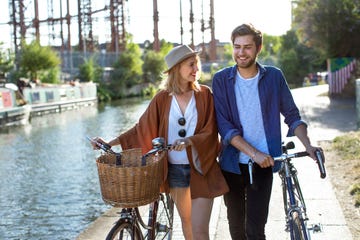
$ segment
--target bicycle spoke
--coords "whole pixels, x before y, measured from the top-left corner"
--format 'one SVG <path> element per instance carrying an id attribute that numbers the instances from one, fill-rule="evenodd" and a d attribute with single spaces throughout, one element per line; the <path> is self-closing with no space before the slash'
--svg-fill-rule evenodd
<path id="1" fill-rule="evenodd" d="M 159 204 L 159 205 L 156 217 L 156 239 L 168 239 L 170 240 L 172 236 L 173 216 L 174 208 L 174 204 L 172 200 L 168 194 L 163 194 L 160 199 Z"/>

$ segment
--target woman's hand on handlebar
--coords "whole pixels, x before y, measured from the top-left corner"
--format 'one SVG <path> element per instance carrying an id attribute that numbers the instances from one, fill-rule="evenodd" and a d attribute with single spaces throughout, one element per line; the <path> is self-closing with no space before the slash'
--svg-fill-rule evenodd
<path id="1" fill-rule="evenodd" d="M 100 137 L 94 137 L 91 142 L 91 144 L 94 150 L 98 150 L 101 148 L 95 143 L 97 142 L 105 145 L 109 145 L 105 140 Z"/>
<path id="2" fill-rule="evenodd" d="M 171 150 L 180 151 L 184 150 L 187 147 L 191 145 L 192 145 L 190 140 L 187 138 L 182 138 L 184 139 L 179 139 L 175 140 L 173 144 L 172 143 L 172 147 Z"/>

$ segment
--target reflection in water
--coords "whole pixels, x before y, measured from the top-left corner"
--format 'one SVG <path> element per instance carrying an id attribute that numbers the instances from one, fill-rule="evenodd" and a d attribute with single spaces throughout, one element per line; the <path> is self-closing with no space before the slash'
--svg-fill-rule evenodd
<path id="1" fill-rule="evenodd" d="M 95 160 L 100 153 L 93 151 L 85 136 L 102 136 L 105 140 L 114 137 L 134 124 L 149 102 L 139 99 L 133 99 L 97 107 L 90 107 L 58 114 L 52 114 L 33 118 L 30 124 L 22 127 L 10 128 L 0 131 L 0 239 L 61 239 L 73 239 L 104 211 L 108 208 L 101 199 Z"/>

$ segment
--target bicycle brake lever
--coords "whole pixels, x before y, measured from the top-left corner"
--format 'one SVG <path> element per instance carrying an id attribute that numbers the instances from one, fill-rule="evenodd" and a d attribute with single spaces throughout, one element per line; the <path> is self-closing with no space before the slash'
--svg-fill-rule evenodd
<path id="1" fill-rule="evenodd" d="M 253 172 L 252 174 L 253 170 L 253 162 L 250 158 L 248 162 L 248 167 L 250 184 L 251 186 L 253 183 Z"/>

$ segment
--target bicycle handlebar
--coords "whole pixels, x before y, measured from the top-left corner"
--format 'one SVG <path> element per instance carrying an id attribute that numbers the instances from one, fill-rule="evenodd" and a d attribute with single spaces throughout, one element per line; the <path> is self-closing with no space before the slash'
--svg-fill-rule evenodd
<path id="1" fill-rule="evenodd" d="M 319 149 L 315 151 L 315 154 L 317 159 L 316 161 L 319 168 L 320 176 L 323 180 L 326 176 L 326 172 L 324 164 L 325 161 L 323 153 Z M 272 158 L 275 160 L 273 161 L 283 161 L 287 159 L 296 158 L 300 157 L 309 156 L 309 152 L 308 154 L 305 150 L 304 152 L 290 153 L 291 154 L 285 153 L 280 156 Z"/>
<path id="2" fill-rule="evenodd" d="M 172 148 L 172 144 L 166 145 L 165 144 L 165 139 L 161 137 L 157 137 L 152 140 L 152 143 L 153 149 L 152 149 L 142 156 L 142 166 L 146 166 L 146 157 L 147 157 L 161 151 L 166 151 Z M 121 153 L 114 152 L 109 144 L 99 142 L 87 136 L 87 138 L 90 142 L 95 144 L 98 147 L 104 151 L 104 152 L 116 155 L 116 166 L 122 165 L 121 164 Z"/>
<path id="3" fill-rule="evenodd" d="M 320 173 L 320 177 L 324 179 L 326 176 L 326 172 L 324 163 L 325 161 L 325 157 L 322 151 L 318 150 L 317 151 L 316 149 L 315 154 L 317 158 L 317 162 L 319 169 Z"/>
<path id="4" fill-rule="evenodd" d="M 117 154 L 110 148 L 112 147 L 108 144 L 102 143 L 98 141 L 96 141 L 91 138 L 87 136 L 87 138 L 90 142 L 95 144 L 98 147 L 104 151 L 108 153 Z"/>

